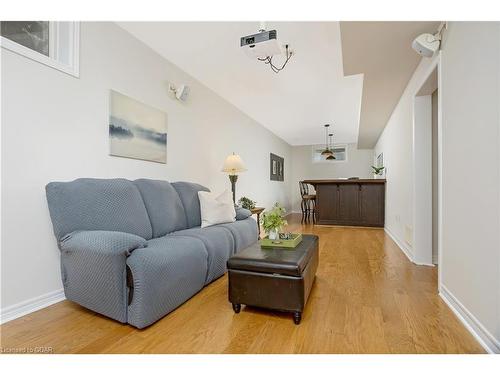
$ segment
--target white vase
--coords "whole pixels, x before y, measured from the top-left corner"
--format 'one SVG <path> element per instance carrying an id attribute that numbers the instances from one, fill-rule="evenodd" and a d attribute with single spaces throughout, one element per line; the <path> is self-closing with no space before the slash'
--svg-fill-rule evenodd
<path id="1" fill-rule="evenodd" d="M 276 229 L 272 229 L 274 230 L 270 230 L 268 236 L 270 240 L 277 240 L 278 238 L 278 230 Z"/>

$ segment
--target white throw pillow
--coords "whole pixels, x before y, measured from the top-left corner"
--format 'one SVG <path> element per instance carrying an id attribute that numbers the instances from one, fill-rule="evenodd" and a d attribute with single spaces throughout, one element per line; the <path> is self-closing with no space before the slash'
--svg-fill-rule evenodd
<path id="1" fill-rule="evenodd" d="M 236 219 L 236 214 L 231 193 L 226 189 L 222 194 L 218 195 L 212 192 L 200 191 L 198 193 L 200 203 L 201 219 L 201 226 L 202 228 L 222 223 L 234 222 Z"/>

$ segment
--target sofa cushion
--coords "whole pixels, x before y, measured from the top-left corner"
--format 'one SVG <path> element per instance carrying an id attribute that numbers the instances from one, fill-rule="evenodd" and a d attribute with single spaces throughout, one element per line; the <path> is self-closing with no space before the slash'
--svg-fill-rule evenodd
<path id="1" fill-rule="evenodd" d="M 207 260 L 208 256 L 203 242 L 195 238 L 166 236 L 149 240 L 146 248 L 135 250 L 127 259 L 127 264 L 130 269 L 133 280 L 133 288 L 132 300 L 128 308 L 128 323 L 138 328 L 143 328 L 153 323 L 176 308 L 203 288 L 207 271 Z"/>
<path id="2" fill-rule="evenodd" d="M 125 179 L 102 179 L 83 178 L 68 182 L 52 182 L 46 185 L 47 199 L 55 235 L 59 241 L 64 235 L 79 230 L 94 230 L 126 232 L 148 239 L 152 238 L 152 229 L 148 214 L 139 191 L 133 183 Z"/>
<path id="3" fill-rule="evenodd" d="M 218 226 L 212 226 L 214 227 L 200 228 L 192 228 L 171 233 L 169 236 L 180 236 L 189 237 L 194 239 L 198 239 L 202 241 L 208 254 L 208 267 L 205 282 L 207 284 L 224 274 L 226 270 L 226 263 L 229 258 L 234 252 L 234 239 L 231 233 L 228 229 Z"/>
<path id="4" fill-rule="evenodd" d="M 236 207 L 235 212 L 236 210 L 236 220 L 243 220 L 251 216 L 252 214 L 250 210 L 240 207 Z"/>
<path id="5" fill-rule="evenodd" d="M 201 220 L 201 228 L 217 224 L 234 222 L 236 219 L 236 213 L 232 199 L 231 194 L 227 189 L 221 194 L 217 195 L 211 192 L 199 191 L 198 194 L 200 206 Z"/>
<path id="6" fill-rule="evenodd" d="M 199 227 L 201 224 L 200 206 L 198 196 L 198 191 L 209 191 L 209 189 L 199 184 L 187 182 L 175 182 L 171 184 L 175 189 L 179 195 L 185 211 L 187 224 L 187 228 Z"/>
<path id="7" fill-rule="evenodd" d="M 160 237 L 166 234 L 177 230 L 186 229 L 187 227 L 186 215 L 180 198 L 177 192 L 169 182 L 165 181 L 145 179 L 139 179 L 134 181 L 135 186 L 139 189 L 150 218 L 154 238 Z"/>
<path id="8" fill-rule="evenodd" d="M 258 240 L 258 229 L 256 221 L 253 218 L 249 217 L 243 220 L 239 220 L 232 223 L 220 224 L 215 227 L 223 227 L 229 230 L 232 234 L 235 241 L 235 253 L 236 253 L 244 249 L 254 243 Z"/>

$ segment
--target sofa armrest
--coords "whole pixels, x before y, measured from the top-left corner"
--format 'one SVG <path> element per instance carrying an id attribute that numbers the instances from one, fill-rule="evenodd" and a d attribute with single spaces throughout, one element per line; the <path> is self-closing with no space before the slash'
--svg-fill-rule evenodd
<path id="1" fill-rule="evenodd" d="M 243 220 L 251 216 L 252 215 L 250 210 L 241 207 L 237 207 L 235 208 L 236 212 L 236 220 Z"/>
<path id="2" fill-rule="evenodd" d="M 99 313 L 122 322 L 127 322 L 127 290 L 126 277 L 127 273 L 126 264 L 126 258 L 133 250 L 147 246 L 147 241 L 139 236 L 121 232 L 103 231 L 76 231 L 65 236 L 60 240 L 62 276 L 66 297 L 70 300 Z"/>

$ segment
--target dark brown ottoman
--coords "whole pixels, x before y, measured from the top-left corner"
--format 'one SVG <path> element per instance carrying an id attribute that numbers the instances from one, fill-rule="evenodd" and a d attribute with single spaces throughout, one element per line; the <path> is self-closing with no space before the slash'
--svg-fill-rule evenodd
<path id="1" fill-rule="evenodd" d="M 258 242 L 231 257 L 227 262 L 229 279 L 229 300 L 232 304 L 235 312 L 240 313 L 241 304 L 283 311 L 292 312 L 295 324 L 299 323 L 313 283 L 318 264 L 318 237 L 314 235 L 303 235 L 303 241 L 294 249 L 262 249 Z"/>

